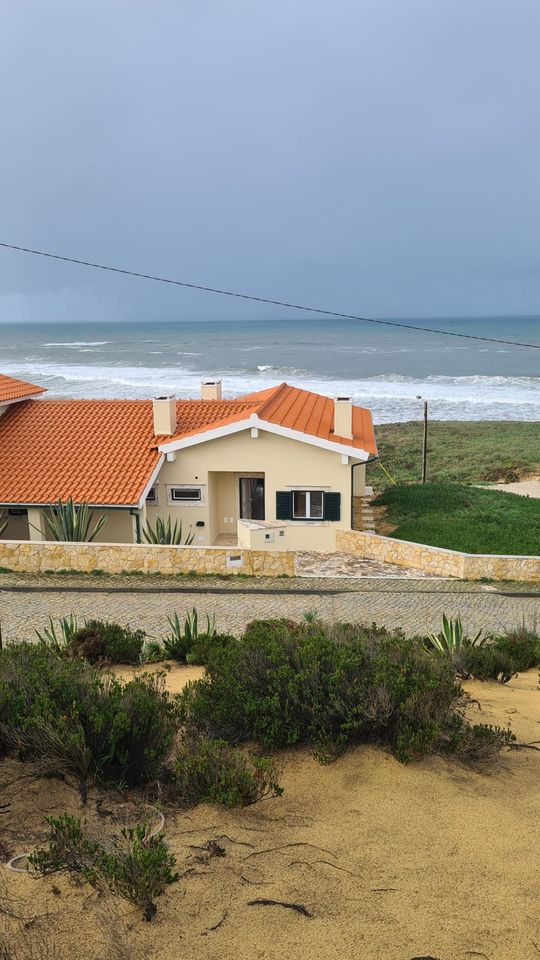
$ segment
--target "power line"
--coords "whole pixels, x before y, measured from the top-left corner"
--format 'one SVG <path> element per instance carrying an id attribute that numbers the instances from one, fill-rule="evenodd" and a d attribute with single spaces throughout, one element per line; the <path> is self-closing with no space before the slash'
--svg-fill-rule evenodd
<path id="1" fill-rule="evenodd" d="M 376 319 L 293 303 L 285 301 L 226 290 L 209 286 L 144 273 L 43 251 L 16 245 L 0 241 L 0 247 L 33 255 L 119 274 L 234 298 L 272 305 L 327 316 L 423 332 L 478 341 L 522 347 L 540 349 L 540 343 L 533 344 L 437 329 L 395 321 Z"/>

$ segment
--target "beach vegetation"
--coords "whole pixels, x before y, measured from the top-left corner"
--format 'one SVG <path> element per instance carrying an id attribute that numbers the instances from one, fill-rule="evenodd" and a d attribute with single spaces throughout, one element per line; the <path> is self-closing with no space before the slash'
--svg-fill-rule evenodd
<path id="1" fill-rule="evenodd" d="M 178 727 L 178 713 L 175 701 L 165 692 L 162 675 L 142 675 L 124 684 L 112 676 L 98 671 L 83 660 L 58 658 L 54 653 L 38 644 L 18 643 L 0 650 L 0 748 L 16 752 L 20 758 L 32 762 L 41 775 L 74 776 L 84 799 L 89 782 L 120 786 L 146 782 L 159 775 L 170 752 Z"/>
<path id="2" fill-rule="evenodd" d="M 46 817 L 48 827 L 47 846 L 39 849 L 29 855 L 30 866 L 40 875 L 49 875 L 62 871 L 78 876 L 100 891 L 106 889 L 143 910 L 143 920 L 152 921 L 157 909 L 155 901 L 170 885 L 178 881 L 180 875 L 175 871 L 176 859 L 168 850 L 162 834 L 152 834 L 147 824 L 138 824 L 133 827 L 125 828 L 107 844 L 91 838 L 81 820 L 68 814 L 57 817 Z"/>
<path id="3" fill-rule="evenodd" d="M 224 740 L 213 740 L 196 737 L 185 740 L 176 750 L 171 768 L 167 796 L 182 807 L 191 807 L 202 802 L 221 804 L 227 807 L 248 806 L 267 798 L 280 796 L 284 790 L 278 785 L 275 761 L 271 758 L 261 756 L 254 752 L 247 752 L 231 746 Z"/>
<path id="4" fill-rule="evenodd" d="M 183 725 L 192 734 L 234 743 L 252 740 L 269 749 L 309 743 L 318 759 L 330 760 L 353 743 L 369 742 L 386 746 L 402 761 L 411 760 L 457 742 L 457 728 L 469 726 L 456 709 L 461 693 L 449 660 L 431 656 L 420 643 L 387 631 L 350 624 L 326 625 L 319 622 L 291 623 L 290 621 L 254 621 L 239 642 L 214 651 L 207 660 L 205 677 L 187 685 L 180 698 Z"/>
<path id="5" fill-rule="evenodd" d="M 496 421 L 433 421 L 429 423 L 428 444 L 428 480 L 432 482 L 470 484 L 486 482 L 511 482 L 540 474 L 540 424 L 536 422 Z M 390 482 L 378 463 L 383 464 L 399 484 L 417 483 L 421 479 L 422 463 L 422 422 L 381 424 L 377 425 L 377 439 L 380 459 L 368 466 L 368 482 L 379 492 Z"/>
<path id="6" fill-rule="evenodd" d="M 516 671 L 524 671 L 540 665 L 540 636 L 537 632 L 535 626 L 527 626 L 524 620 L 515 627 L 506 629 L 502 635 L 495 638 L 494 644 L 497 649 L 510 658 Z"/>
<path id="7" fill-rule="evenodd" d="M 540 538 L 540 500 L 458 484 L 444 483 L 417 484 L 390 486 L 374 501 L 374 505 L 386 508 L 385 521 L 391 536 L 399 539 L 471 553 L 522 555 L 537 555 Z"/>

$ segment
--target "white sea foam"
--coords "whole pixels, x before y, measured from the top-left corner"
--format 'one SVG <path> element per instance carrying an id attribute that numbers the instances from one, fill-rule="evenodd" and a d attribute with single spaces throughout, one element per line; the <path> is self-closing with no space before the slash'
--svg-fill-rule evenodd
<path id="1" fill-rule="evenodd" d="M 417 419 L 421 408 L 418 394 L 429 401 L 431 417 L 444 420 L 451 419 L 473 420 L 487 419 L 540 420 L 540 377 L 468 376 L 452 376 L 434 375 L 424 378 L 384 375 L 353 380 L 323 378 L 304 370 L 263 365 L 249 372 L 208 369 L 188 370 L 179 365 L 165 367 L 55 363 L 26 358 L 24 362 L 3 364 L 1 372 L 41 384 L 48 388 L 48 396 L 123 398 L 145 398 L 165 390 L 181 397 L 195 397 L 199 395 L 200 381 L 211 374 L 223 378 L 224 396 L 231 397 L 266 388 L 286 379 L 303 388 L 331 396 L 350 395 L 355 403 L 371 408 L 376 422 Z"/>
<path id="2" fill-rule="evenodd" d="M 80 347 L 109 345 L 112 341 L 71 341 L 69 342 L 50 342 L 42 344 L 41 346 L 49 348 L 54 347 L 71 347 L 75 348 Z"/>

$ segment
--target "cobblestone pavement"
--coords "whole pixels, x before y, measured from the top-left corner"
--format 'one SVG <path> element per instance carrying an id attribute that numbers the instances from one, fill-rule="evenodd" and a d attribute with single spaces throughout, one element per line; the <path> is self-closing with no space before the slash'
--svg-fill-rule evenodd
<path id="1" fill-rule="evenodd" d="M 232 579 L 175 577 L 109 577 L 0 574 L 0 620 L 4 640 L 32 639 L 36 628 L 44 627 L 50 617 L 55 619 L 74 612 L 81 621 L 88 618 L 111 619 L 145 629 L 151 636 L 159 636 L 167 630 L 167 617 L 176 611 L 181 618 L 194 605 L 201 615 L 215 614 L 219 630 L 238 634 L 249 620 L 256 618 L 283 617 L 300 618 L 307 611 L 315 611 L 322 619 L 376 622 L 391 627 L 400 626 L 412 634 L 439 629 L 443 613 L 452 616 L 461 615 L 467 631 L 496 630 L 522 621 L 540 623 L 540 585 L 506 584 L 489 585 L 446 580 L 293 578 L 287 579 Z"/>

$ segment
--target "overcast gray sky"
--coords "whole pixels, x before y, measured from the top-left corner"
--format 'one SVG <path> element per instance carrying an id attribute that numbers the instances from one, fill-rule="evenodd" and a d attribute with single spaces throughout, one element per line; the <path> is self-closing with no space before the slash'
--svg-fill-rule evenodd
<path id="1" fill-rule="evenodd" d="M 85 4 L 66 0 L 5 0 L 0 6 L 1 240 L 185 279 L 375 316 L 441 316 L 540 312 L 540 57 L 540 3 L 536 0 L 209 0 L 97 0 Z M 0 320 L 180 319 L 279 316 L 278 312 L 0 251 Z"/>

